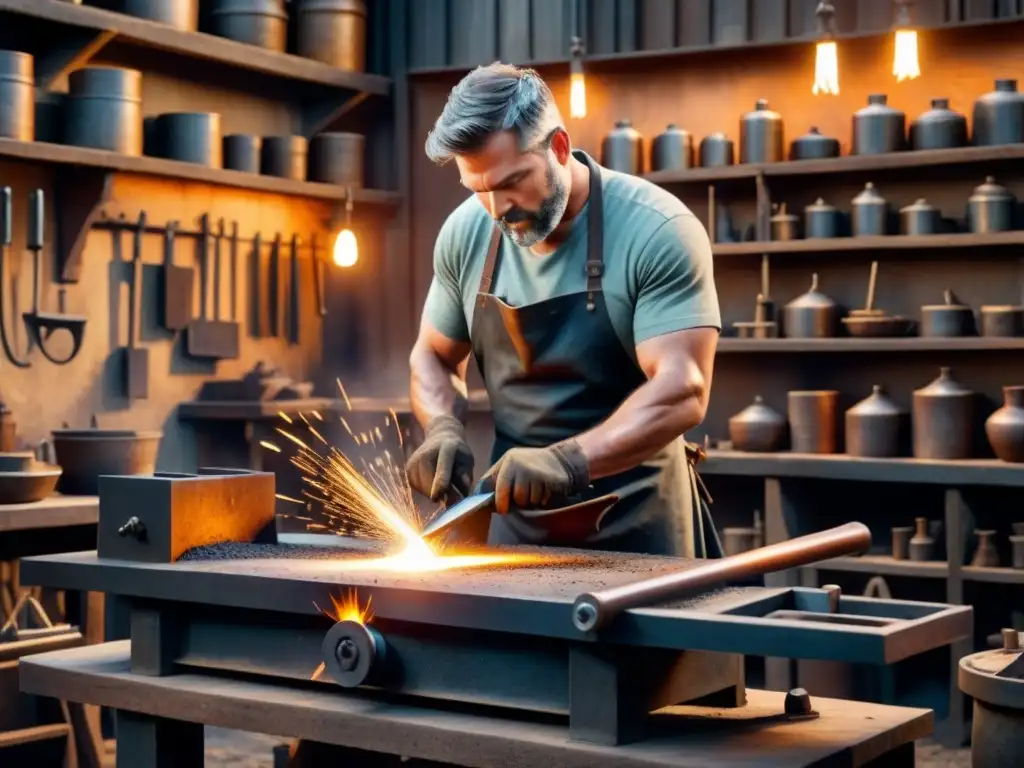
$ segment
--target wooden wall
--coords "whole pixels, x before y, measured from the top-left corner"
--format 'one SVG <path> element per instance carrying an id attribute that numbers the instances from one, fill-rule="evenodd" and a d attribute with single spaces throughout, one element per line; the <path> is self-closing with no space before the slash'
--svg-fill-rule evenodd
<path id="1" fill-rule="evenodd" d="M 865 104 L 868 93 L 888 93 L 891 104 L 907 112 L 908 121 L 928 108 L 931 97 L 949 97 L 954 108 L 969 114 L 975 97 L 991 90 L 994 78 L 1016 76 L 1024 64 L 1021 24 L 920 33 L 922 77 L 897 85 L 891 73 L 891 37 L 844 40 L 840 47 L 840 96 L 814 98 L 810 92 L 814 54 L 813 45 L 782 46 L 654 61 L 642 60 L 595 63 L 588 68 L 588 118 L 568 125 L 574 144 L 599 157 L 600 140 L 617 119 L 628 118 L 648 140 L 673 121 L 700 137 L 721 129 L 737 140 L 739 119 L 762 96 L 784 116 L 787 141 L 814 126 L 842 141 L 844 155 L 849 150 L 851 114 Z M 909 406 L 911 390 L 932 381 L 941 365 L 952 365 L 963 382 L 988 395 L 994 409 L 1001 385 L 1024 381 L 1024 366 L 1011 355 L 917 353 L 912 367 L 899 355 L 866 354 L 790 355 L 718 355 L 715 389 L 705 429 L 715 438 L 725 438 L 727 417 L 744 407 L 759 387 L 770 404 L 784 412 L 787 389 L 837 388 L 852 402 L 867 395 L 873 382 L 887 385 L 898 400 Z M 921 304 L 940 302 L 943 288 L 952 288 L 971 305 L 1020 302 L 1021 266 L 1004 252 L 953 252 L 946 258 L 925 254 L 887 254 L 881 267 L 877 302 L 888 311 L 917 317 Z M 433 241 L 444 219 L 465 197 L 453 167 L 435 168 L 422 153 L 422 142 L 459 74 L 419 75 L 410 81 L 412 243 L 410 278 L 420 308 L 430 281 Z M 847 308 L 863 305 L 871 253 L 831 257 L 785 254 L 772 261 L 772 295 L 780 306 L 806 290 L 813 271 L 820 271 L 822 289 Z M 950 178 L 949 168 L 933 172 L 906 172 L 873 179 L 884 195 L 901 207 L 922 196 L 941 206 L 946 217 L 962 217 L 971 189 L 982 181 L 977 172 L 937 186 L 935 178 Z M 720 257 L 714 265 L 725 324 L 751 319 L 759 276 L 756 257 Z M 844 210 L 868 178 L 822 179 L 789 187 L 773 181 L 772 198 L 798 211 L 819 195 Z M 754 185 L 720 191 L 739 225 L 753 222 Z M 567 67 L 541 69 L 567 114 Z M 1024 197 L 1024 179 L 1019 170 L 996 169 L 1016 194 Z M 683 198 L 698 216 L 707 217 L 704 191 Z M 974 263 L 966 272 L 955 260 L 970 257 Z M 918 267 L 923 256 L 931 259 L 927 271 Z M 771 377 L 761 373 L 770 365 Z"/>
<path id="2" fill-rule="evenodd" d="M 334 377 L 354 375 L 375 344 L 378 324 L 368 320 L 380 305 L 377 274 L 382 262 L 382 224 L 356 211 L 355 227 L 361 244 L 361 263 L 351 270 L 327 269 L 328 317 L 322 322 L 316 311 L 309 251 L 300 252 L 301 310 L 301 342 L 293 346 L 285 338 L 257 339 L 250 332 L 251 282 L 248 268 L 250 245 L 242 244 L 238 291 L 242 338 L 240 359 L 210 364 L 193 361 L 182 354 L 182 341 L 158 327 L 160 272 L 163 255 L 163 237 L 152 233 L 144 240 L 141 342 L 150 352 L 149 399 L 130 403 L 123 396 L 121 348 L 127 341 L 127 309 L 132 233 L 121 233 L 117 247 L 112 232 L 95 228 L 89 235 L 79 284 L 67 286 L 66 311 L 88 317 L 83 350 L 70 364 L 58 368 L 33 352 L 31 369 L 21 370 L 0 359 L 0 392 L 14 413 L 22 440 L 32 446 L 65 422 L 82 428 L 95 413 L 102 426 L 165 430 L 158 466 L 161 470 L 194 470 L 194 442 L 188 426 L 177 421 L 174 408 L 180 401 L 193 399 L 205 379 L 238 377 L 262 359 L 300 381 L 314 379 L 320 392 L 335 393 Z M 162 226 L 168 219 L 179 219 L 183 230 L 196 230 L 201 214 L 238 221 L 240 237 L 246 241 L 259 231 L 264 239 L 264 270 L 271 238 L 279 231 L 286 240 L 294 232 L 307 241 L 315 234 L 322 247 L 329 246 L 334 207 L 323 202 L 169 180 L 117 175 L 106 212 L 115 217 L 122 213 L 131 221 L 145 208 L 151 225 Z M 287 94 L 276 92 L 260 78 L 239 76 L 215 80 L 203 76 L 200 65 L 167 64 L 156 54 L 112 46 L 94 63 L 133 66 L 143 69 L 144 112 L 147 116 L 172 111 L 220 111 L 224 133 L 239 132 L 269 135 L 293 132 L 296 127 Z M 52 214 L 54 169 L 0 161 L 0 180 L 14 189 L 14 244 L 7 258 L 11 275 L 7 321 L 20 355 L 27 345 L 19 315 L 31 302 L 32 259 L 24 249 L 27 200 L 31 189 L 43 188 Z M 52 260 L 45 251 L 42 309 L 56 311 L 59 291 L 51 281 Z M 179 236 L 175 254 L 178 265 L 199 265 L 196 240 Z M 222 247 L 222 311 L 230 309 L 226 242 Z M 194 307 L 200 307 L 198 270 Z M 282 254 L 282 270 L 287 274 L 287 247 Z M 52 221 L 47 239 L 52 243 Z"/>

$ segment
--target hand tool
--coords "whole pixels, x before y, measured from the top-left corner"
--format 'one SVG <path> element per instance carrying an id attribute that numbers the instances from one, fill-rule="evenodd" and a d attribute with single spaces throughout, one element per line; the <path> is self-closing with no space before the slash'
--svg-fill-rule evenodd
<path id="1" fill-rule="evenodd" d="M 280 330 L 280 264 L 281 234 L 277 233 L 272 244 L 269 261 L 268 272 L 268 336 L 273 337 L 278 337 Z"/>
<path id="2" fill-rule="evenodd" d="M 300 344 L 300 327 L 301 316 L 300 301 L 300 286 L 298 262 L 300 241 L 298 235 L 292 234 L 290 249 L 290 264 L 288 310 L 288 341 L 292 344 Z"/>
<path id="3" fill-rule="evenodd" d="M 219 320 L 220 292 L 219 278 L 220 244 L 224 234 L 223 219 L 219 223 L 212 266 L 209 255 L 210 225 L 208 213 L 201 217 L 201 253 L 202 285 L 201 296 L 202 306 L 200 318 L 189 324 L 187 332 L 187 351 L 190 356 L 207 359 L 236 359 L 240 354 L 238 330 L 237 324 Z M 213 292 L 213 320 L 208 316 L 209 296 Z"/>
<path id="4" fill-rule="evenodd" d="M 230 294 L 231 322 L 240 327 L 238 316 L 238 264 L 239 258 L 238 251 L 239 229 L 237 220 L 232 222 L 229 248 L 230 272 Z"/>
<path id="5" fill-rule="evenodd" d="M 250 336 L 254 338 L 261 338 L 263 334 L 263 317 L 262 282 L 262 236 L 260 232 L 256 232 L 253 239 L 253 248 L 251 258 L 251 264 L 250 277 L 252 282 L 251 303 L 251 309 L 249 314 L 250 328 Z"/>
<path id="6" fill-rule="evenodd" d="M 192 268 L 174 265 L 175 234 L 179 225 L 179 221 L 168 221 L 165 227 L 164 240 L 163 289 L 163 327 L 170 331 L 179 331 L 186 328 L 193 317 L 194 271 Z"/>
<path id="7" fill-rule="evenodd" d="M 517 515 L 562 541 L 578 540 L 597 532 L 603 515 L 618 501 L 618 496 L 609 494 L 592 499 L 550 509 L 518 509 L 509 513 Z M 421 535 L 423 539 L 429 541 L 436 540 L 455 525 L 465 522 L 473 516 L 494 511 L 495 492 L 482 492 L 482 484 L 478 481 L 469 495 L 448 507 L 425 527 Z"/>
<path id="8" fill-rule="evenodd" d="M 310 242 L 311 260 L 313 270 L 314 290 L 316 298 L 318 315 L 322 318 L 328 313 L 325 304 L 324 281 L 324 267 L 323 260 L 318 250 L 316 236 L 312 235 Z"/>
<path id="9" fill-rule="evenodd" d="M 148 374 L 149 360 L 148 349 L 137 347 L 142 308 L 141 294 L 142 286 L 142 245 L 147 223 L 147 215 L 144 210 L 140 212 L 134 231 L 131 268 L 132 272 L 129 287 L 129 298 L 127 332 L 127 346 L 124 350 L 125 372 L 125 394 L 130 399 L 148 399 Z"/>
<path id="10" fill-rule="evenodd" d="M 8 290 L 7 281 L 7 271 L 6 267 L 8 252 L 12 242 L 12 188 L 6 185 L 0 192 L 0 338 L 6 357 L 15 367 L 24 369 L 30 367 L 31 363 L 26 360 L 19 359 L 14 351 L 13 346 L 7 334 L 7 326 L 5 302 Z"/>

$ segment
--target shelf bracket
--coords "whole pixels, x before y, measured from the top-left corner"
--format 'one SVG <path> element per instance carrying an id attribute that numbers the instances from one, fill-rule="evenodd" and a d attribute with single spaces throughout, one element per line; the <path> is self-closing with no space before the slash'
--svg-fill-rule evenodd
<path id="1" fill-rule="evenodd" d="M 54 239 L 57 283 L 79 283 L 81 272 L 82 256 L 90 229 L 99 216 L 101 207 L 110 201 L 113 173 L 102 169 L 75 167 L 67 167 L 56 171 L 54 178 L 54 210 L 55 233 Z"/>
<path id="2" fill-rule="evenodd" d="M 112 30 L 99 30 L 73 29 L 60 34 L 60 41 L 47 50 L 36 55 L 35 60 L 36 94 L 46 93 L 59 80 L 70 72 L 85 65 L 116 37 L 117 33 Z"/>
<path id="3" fill-rule="evenodd" d="M 340 103 L 335 98 L 325 98 L 306 103 L 301 110 L 301 134 L 309 139 L 316 134 L 323 131 L 362 104 L 370 95 L 369 93 L 358 91 L 352 93 Z"/>

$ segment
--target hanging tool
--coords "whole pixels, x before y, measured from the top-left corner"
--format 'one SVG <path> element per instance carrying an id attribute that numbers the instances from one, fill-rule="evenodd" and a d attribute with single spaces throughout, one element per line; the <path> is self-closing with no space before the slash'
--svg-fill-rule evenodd
<path id="1" fill-rule="evenodd" d="M 125 394 L 130 399 L 147 399 L 148 395 L 149 350 L 138 346 L 139 327 L 142 319 L 142 304 L 141 297 L 143 273 L 142 246 L 147 224 L 147 214 L 143 209 L 139 215 L 134 231 L 131 268 L 131 279 L 129 285 L 128 332 L 127 346 L 124 351 L 125 358 Z"/>
<path id="2" fill-rule="evenodd" d="M 22 360 L 17 357 L 7 333 L 7 329 L 5 301 L 7 297 L 8 285 L 6 264 L 9 249 L 12 242 L 12 188 L 6 185 L 0 191 L 0 337 L 6 357 L 15 367 L 25 369 L 32 365 L 26 360 Z"/>
<path id="3" fill-rule="evenodd" d="M 229 250 L 230 268 L 230 292 L 231 322 L 237 327 L 241 326 L 238 320 L 238 298 L 237 294 L 238 284 L 238 250 L 239 232 L 238 221 L 233 221 L 232 223 Z"/>
<path id="4" fill-rule="evenodd" d="M 280 265 L 281 235 L 276 233 L 271 249 L 268 271 L 268 334 L 272 337 L 278 337 L 280 330 Z"/>
<path id="5" fill-rule="evenodd" d="M 179 225 L 179 221 L 168 221 L 165 227 L 164 240 L 163 289 L 163 327 L 170 331 L 179 331 L 185 329 L 193 318 L 194 272 L 192 268 L 178 266 L 174 264 L 175 237 Z"/>
<path id="6" fill-rule="evenodd" d="M 300 344 L 300 291 L 298 262 L 299 258 L 298 254 L 300 241 L 297 235 L 293 234 L 291 238 L 290 253 L 289 295 L 288 304 L 288 339 L 291 344 Z"/>
<path id="7" fill-rule="evenodd" d="M 27 240 L 28 248 L 33 254 L 33 303 L 31 312 L 24 312 L 22 316 L 28 333 L 33 342 L 50 362 L 60 366 L 69 362 L 79 353 L 84 337 L 84 330 L 87 318 L 59 313 L 46 313 L 40 311 L 42 287 L 42 253 L 44 246 L 45 218 L 44 190 L 36 189 L 30 195 L 29 223 Z M 59 330 L 66 330 L 70 333 L 73 347 L 65 358 L 56 358 L 46 349 L 46 344 L 53 332 Z"/>
<path id="8" fill-rule="evenodd" d="M 313 271 L 314 290 L 316 297 L 318 314 L 321 318 L 327 315 L 327 311 L 325 303 L 324 282 L 324 264 L 318 250 L 316 236 L 312 235 L 310 243 L 311 259 Z"/>
<path id="9" fill-rule="evenodd" d="M 577 542 L 598 531 L 604 515 L 620 498 L 612 493 L 592 499 L 550 509 L 518 510 L 509 513 L 519 516 L 535 526 L 543 529 L 552 537 L 562 542 Z M 474 516 L 491 512 L 494 508 L 495 492 L 484 492 L 482 485 L 479 481 L 469 495 L 450 506 L 424 528 L 421 535 L 425 541 L 437 540 L 458 524 L 466 522 Z"/>
<path id="10" fill-rule="evenodd" d="M 260 232 L 256 232 L 253 239 L 251 279 L 253 288 L 251 297 L 252 305 L 250 315 L 250 335 L 255 338 L 261 338 L 263 334 L 262 267 L 262 237 Z"/>
<path id="11" fill-rule="evenodd" d="M 239 351 L 237 333 L 237 327 L 218 321 L 219 307 L 219 267 L 220 241 L 223 234 L 223 220 L 215 244 L 215 253 L 212 265 L 209 250 L 209 242 L 211 237 L 209 215 L 204 213 L 200 221 L 201 303 L 200 317 L 189 324 L 187 330 L 187 353 L 193 357 L 207 359 L 237 358 Z M 212 294 L 214 309 L 211 320 L 209 309 Z"/>

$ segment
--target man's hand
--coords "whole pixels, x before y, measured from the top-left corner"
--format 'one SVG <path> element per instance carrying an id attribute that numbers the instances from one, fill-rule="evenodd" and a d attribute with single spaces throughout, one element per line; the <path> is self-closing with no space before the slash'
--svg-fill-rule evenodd
<path id="1" fill-rule="evenodd" d="M 589 475 L 586 460 L 575 441 L 569 441 L 545 448 L 512 448 L 484 475 L 481 481 L 483 489 L 495 491 L 495 507 L 500 514 L 506 514 L 512 509 L 540 509 L 564 503 L 569 497 L 582 493 L 589 483 Z"/>
<path id="2" fill-rule="evenodd" d="M 426 425 L 424 441 L 421 446 L 415 450 L 406 463 L 406 473 L 412 488 L 426 495 L 433 501 L 438 502 L 452 487 L 464 496 L 469 494 L 474 468 L 474 456 L 465 438 L 465 427 L 452 416 L 441 415 L 434 418 Z"/>

